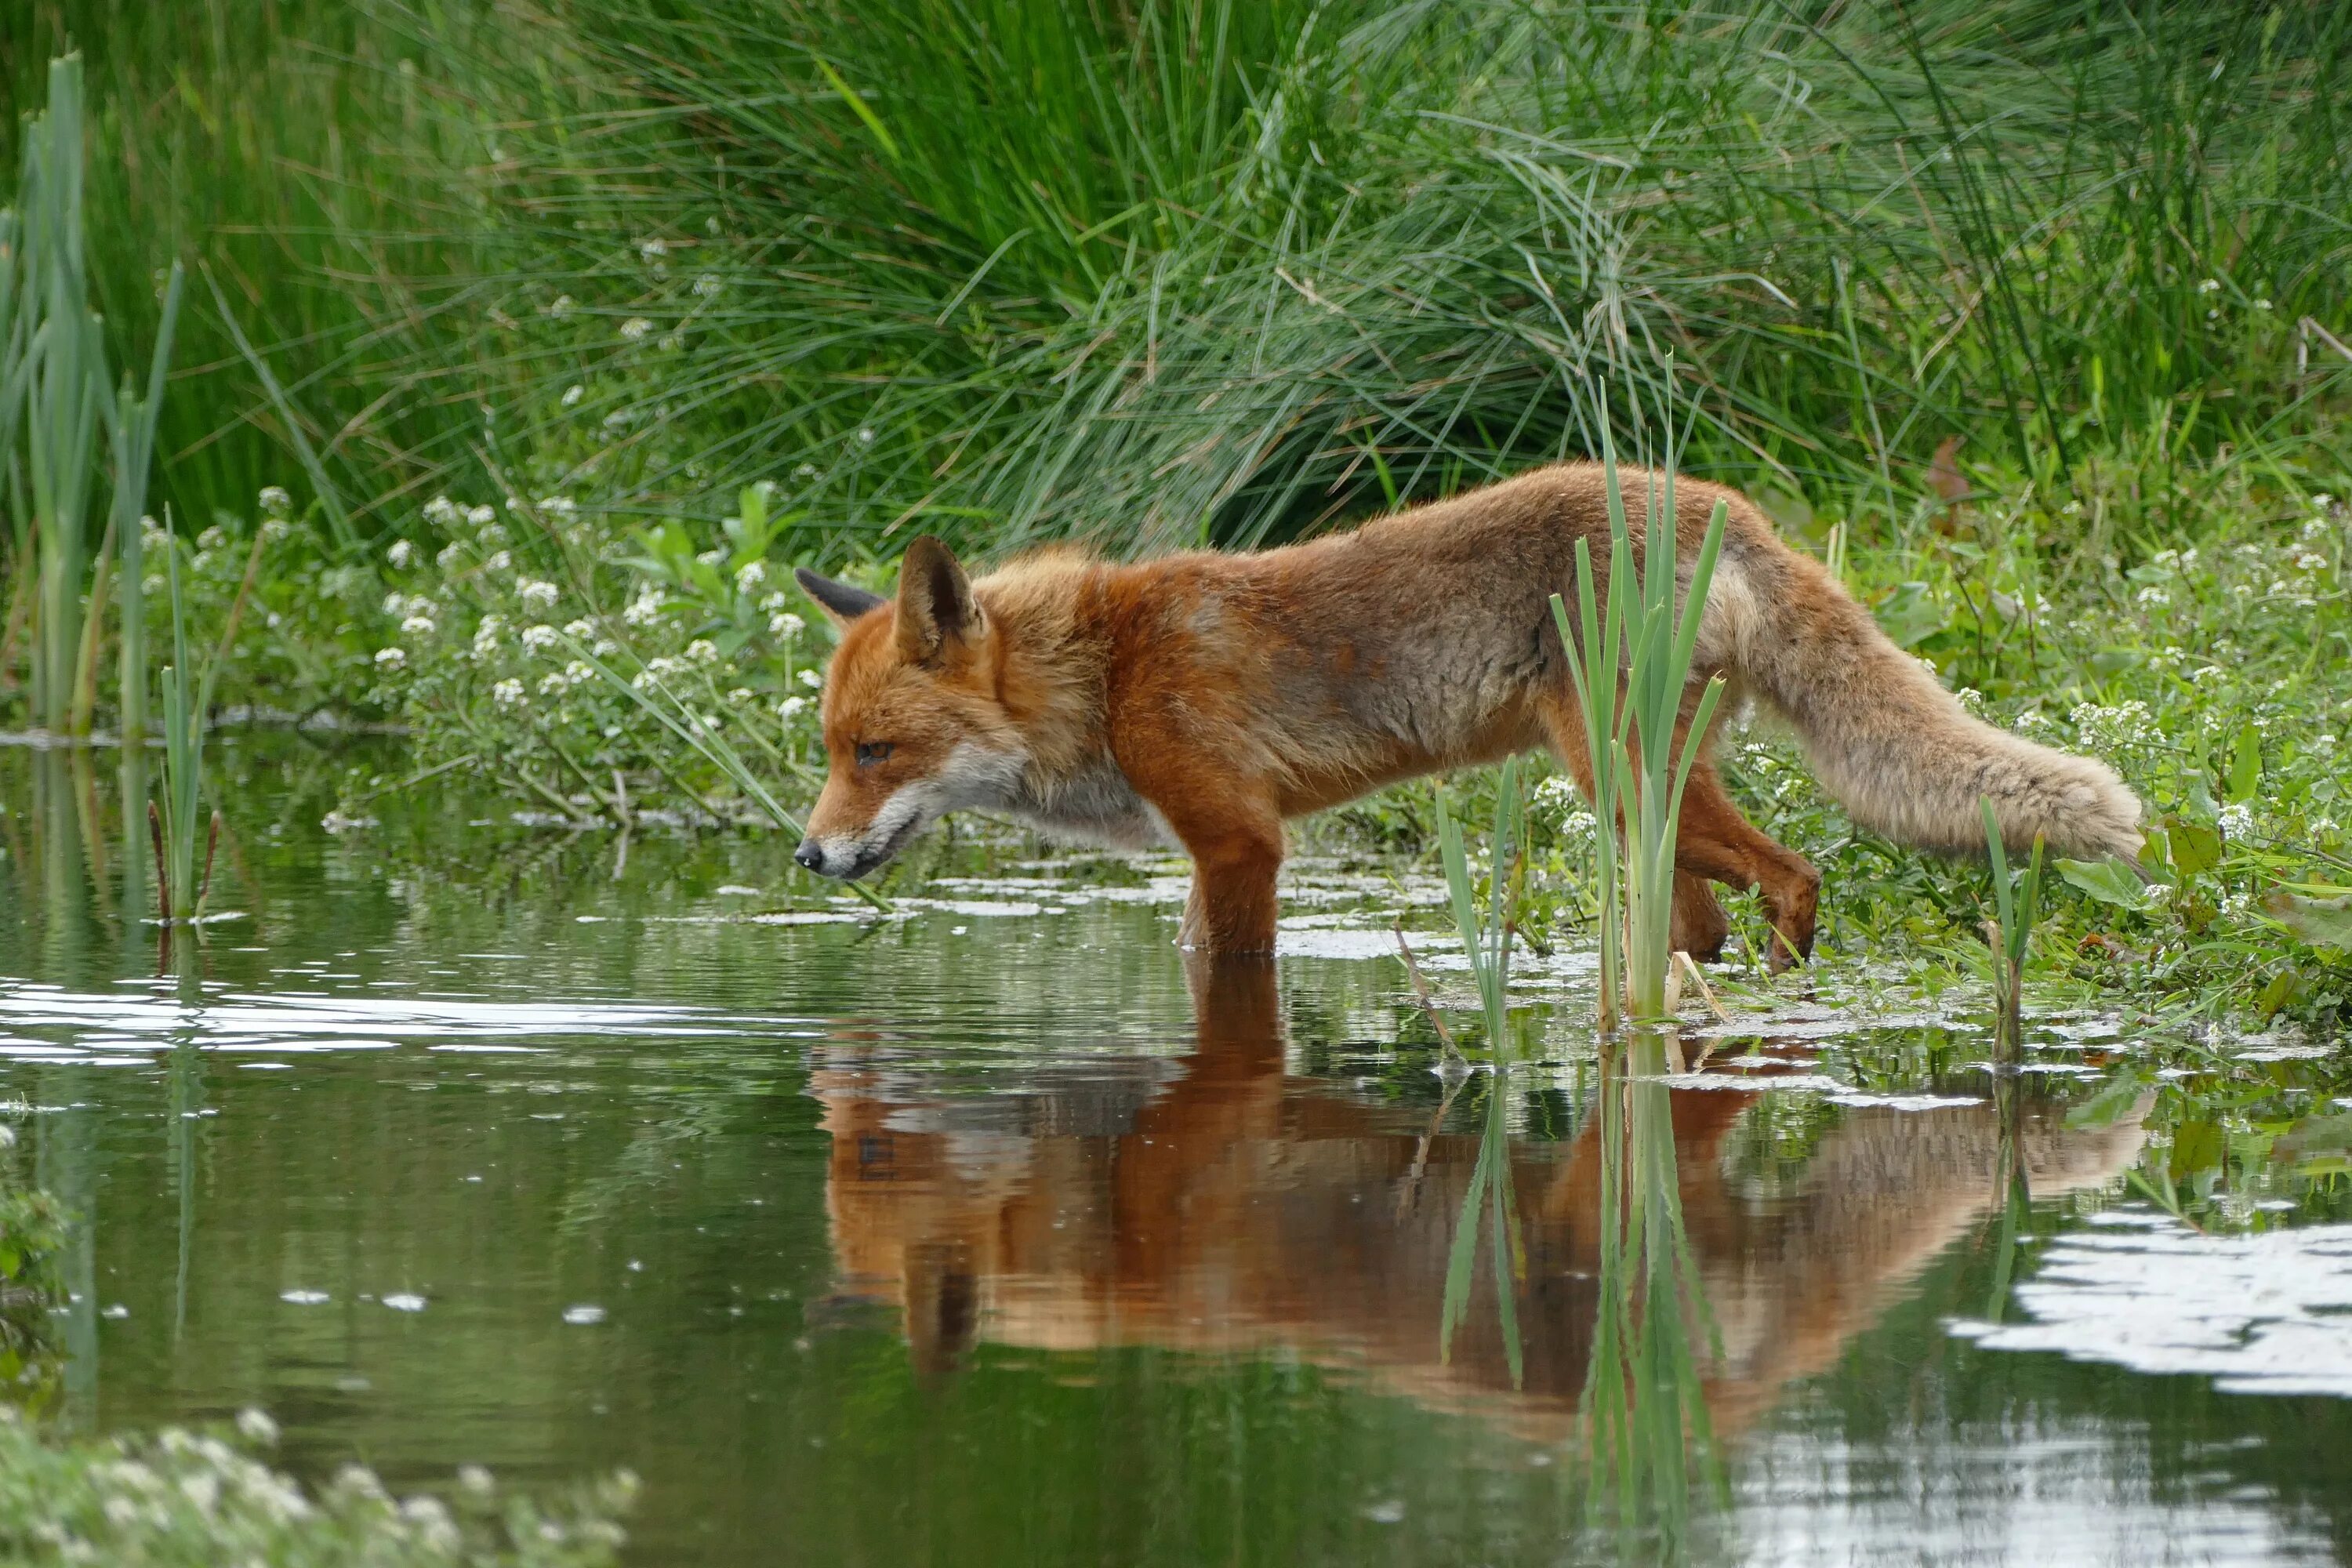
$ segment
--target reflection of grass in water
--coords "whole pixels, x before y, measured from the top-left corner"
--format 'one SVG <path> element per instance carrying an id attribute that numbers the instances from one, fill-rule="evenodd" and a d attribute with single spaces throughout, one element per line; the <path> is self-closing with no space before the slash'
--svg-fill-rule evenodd
<path id="1" fill-rule="evenodd" d="M 1504 763 L 1497 795 L 1486 916 L 1481 921 L 1462 832 L 1440 799 L 1439 834 L 1452 910 L 1479 994 L 1492 1066 L 1480 1150 L 1456 1227 L 1446 1274 L 1440 1324 L 1440 1360 L 1450 1362 L 1453 1340 L 1466 1308 L 1482 1228 L 1491 1220 L 1494 1237 L 1490 1250 L 1503 1342 L 1514 1386 L 1523 1380 L 1523 1353 L 1517 1329 L 1516 1289 L 1526 1269 L 1509 1177 L 1507 972 L 1517 919 L 1515 874 L 1525 843 L 1525 814 L 1519 789 L 1519 765 L 1516 759 Z"/>
<path id="2" fill-rule="evenodd" d="M 1692 1342 L 1703 1330 L 1715 1360 L 1722 1353 L 1682 1216 L 1669 1089 L 1654 1079 L 1667 1068 L 1668 1037 L 1653 1029 L 1630 1036 L 1602 1076 L 1598 1313 L 1584 1400 L 1591 1453 L 1590 1505 L 1595 1516 L 1612 1513 L 1625 1531 L 1653 1528 L 1671 1544 L 1687 1532 L 1694 1468 L 1719 1498 L 1727 1486 L 1704 1399 L 1702 1369 Z M 1498 792 L 1486 907 L 1481 917 L 1463 834 L 1440 800 L 1439 833 L 1452 909 L 1479 992 L 1491 1060 L 1480 1149 L 1452 1240 L 1441 1312 L 1440 1357 L 1447 1360 L 1468 1304 L 1483 1235 L 1492 1231 L 1488 1247 L 1502 1342 L 1514 1386 L 1524 1381 L 1517 1294 L 1527 1268 L 1510 1175 L 1508 1113 L 1512 1052 L 1505 987 L 1517 914 L 1514 869 L 1526 841 L 1517 765 L 1506 763 Z"/>
<path id="3" fill-rule="evenodd" d="M 1623 1535 L 1652 1529 L 1670 1546 L 1686 1536 L 1695 1474 L 1719 1502 L 1727 1500 L 1727 1486 L 1704 1397 L 1704 1375 L 1692 1342 L 1703 1328 L 1714 1360 L 1723 1353 L 1681 1212 L 1669 1088 L 1652 1079 L 1665 1068 L 1665 1041 L 1646 1031 L 1627 1042 L 1614 1075 L 1604 1074 L 1601 1096 L 1601 1176 L 1598 1312 L 1584 1399 L 1591 1460 L 1589 1507 L 1593 1516 L 1613 1515 Z"/>

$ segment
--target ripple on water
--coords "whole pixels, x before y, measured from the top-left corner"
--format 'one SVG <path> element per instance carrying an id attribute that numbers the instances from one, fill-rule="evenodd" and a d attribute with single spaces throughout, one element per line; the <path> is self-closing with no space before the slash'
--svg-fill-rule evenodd
<path id="1" fill-rule="evenodd" d="M 2352 1226 L 2326 1225 L 2242 1235 L 2209 1236 L 2154 1211 L 2121 1210 L 2099 1216 L 2103 1224 L 2062 1237 L 2045 1252 L 2039 1274 L 2017 1287 L 2014 1299 L 2032 1321 L 1998 1324 L 1959 1319 L 1948 1324 L 1950 1331 L 1993 1351 L 2053 1351 L 2074 1360 L 2114 1363 L 2144 1373 L 2195 1373 L 2211 1376 L 2224 1392 L 2352 1397 Z"/>

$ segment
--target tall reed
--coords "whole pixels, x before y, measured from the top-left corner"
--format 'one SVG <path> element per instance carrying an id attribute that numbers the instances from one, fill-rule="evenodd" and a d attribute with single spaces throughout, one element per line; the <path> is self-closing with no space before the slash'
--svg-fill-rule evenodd
<path id="1" fill-rule="evenodd" d="M 1995 900 L 1994 919 L 1985 922 L 1985 931 L 1991 952 L 1996 1009 L 1996 1043 L 1998 1058 L 2004 1062 L 2014 1062 L 2021 1049 L 2021 992 L 2024 961 L 2039 911 L 2044 842 L 2037 834 L 2025 871 L 2013 880 L 1993 805 L 1989 798 L 1980 798 Z"/>
<path id="2" fill-rule="evenodd" d="M 198 917 L 209 879 L 209 854 L 201 883 L 198 875 L 196 848 L 203 802 L 203 763 L 205 721 L 217 659 L 199 678 L 191 661 L 176 542 L 166 548 L 166 574 L 172 621 L 172 659 L 161 668 L 161 692 L 165 744 L 161 810 L 157 820 L 160 899 L 167 922 L 189 921 Z"/>
<path id="3" fill-rule="evenodd" d="M 143 398 L 136 394 L 127 375 L 109 421 L 112 489 L 111 523 L 119 553 L 117 601 L 120 606 L 119 731 L 126 744 L 142 740 L 148 727 L 148 675 L 143 583 L 145 504 L 167 372 L 184 279 L 184 268 L 175 260 L 169 273 Z"/>
<path id="4" fill-rule="evenodd" d="M 1634 1021 L 1657 1021 L 1667 1016 L 1675 853 L 1683 793 L 1724 689 L 1720 676 L 1710 679 L 1685 712 L 1685 697 L 1704 609 L 1727 517 L 1726 503 L 1717 501 L 1678 607 L 1676 451 L 1668 417 L 1661 468 L 1645 472 L 1644 535 L 1637 555 L 1612 436 L 1604 419 L 1601 437 L 1612 543 L 1604 602 L 1596 590 L 1590 548 L 1582 538 L 1576 542 L 1578 619 L 1574 625 L 1559 594 L 1549 603 L 1585 721 L 1587 754 L 1596 808 L 1594 880 L 1603 912 L 1601 927 L 1601 1021 L 1608 1027 L 1620 1004 Z"/>
<path id="5" fill-rule="evenodd" d="M 91 460 L 102 395 L 98 323 L 89 310 L 82 208 L 83 140 L 80 58 L 68 56 L 50 63 L 47 109 L 26 126 L 20 194 L 23 209 L 23 302 L 33 324 L 23 366 L 32 510 L 39 575 L 32 644 L 32 692 L 36 722 L 55 732 L 68 730 L 81 642 L 82 600 L 88 560 L 85 532 L 94 471 Z"/>

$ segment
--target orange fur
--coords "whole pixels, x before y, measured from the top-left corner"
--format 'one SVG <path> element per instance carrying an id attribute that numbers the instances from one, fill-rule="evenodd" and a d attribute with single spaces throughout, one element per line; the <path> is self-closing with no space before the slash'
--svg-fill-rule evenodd
<path id="1" fill-rule="evenodd" d="M 826 875 L 865 875 L 948 810 L 985 807 L 1076 836 L 1132 846 L 1171 839 L 1191 853 L 1197 873 L 1182 931 L 1188 947 L 1259 952 L 1272 948 L 1285 821 L 1402 779 L 1550 744 L 1589 786 L 1580 713 L 1548 605 L 1554 591 L 1572 597 L 1575 542 L 1586 540 L 1604 574 L 1609 529 L 1602 471 L 1565 464 L 1298 546 L 1246 554 L 1194 552 L 1123 565 L 1065 549 L 1023 557 L 975 583 L 935 538 L 910 543 L 895 602 L 802 573 L 803 584 L 843 629 L 822 709 L 831 769 L 798 858 Z M 1729 503 L 1730 525 L 1702 627 L 1693 689 L 1717 673 L 1790 718 L 1828 784 L 1867 826 L 1948 853 L 1982 841 L 1976 800 L 1990 797 L 2012 842 L 2044 835 L 2063 853 L 2126 852 L 2137 845 L 2137 803 L 2101 764 L 2035 746 L 1973 721 L 1812 561 L 1789 549 L 1743 496 L 1683 480 L 1675 496 L 1676 531 L 1690 559 L 1717 499 Z M 1744 820 L 1704 761 L 1693 773 L 1678 847 L 1675 943 L 1705 956 L 1721 945 L 1724 921 L 1707 882 L 1761 890 L 1777 967 L 1811 951 L 1819 873 Z M 1626 499 L 1640 536 L 1646 477 L 1634 474 Z"/>

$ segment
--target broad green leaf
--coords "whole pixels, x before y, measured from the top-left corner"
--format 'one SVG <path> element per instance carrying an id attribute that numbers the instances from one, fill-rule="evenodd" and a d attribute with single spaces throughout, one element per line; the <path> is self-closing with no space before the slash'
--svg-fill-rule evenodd
<path id="1" fill-rule="evenodd" d="M 2146 910 L 2150 902 L 2147 889 L 2138 873 L 2121 858 L 2110 857 L 2094 863 L 2059 858 L 2054 863 L 2063 878 L 2070 885 L 2098 902 L 2133 910 Z"/>
<path id="2" fill-rule="evenodd" d="M 1888 637 L 1900 647 L 1909 649 L 1948 626 L 1951 619 L 1948 610 L 1937 601 L 1927 584 L 1911 581 L 1901 585 L 1877 608 L 1876 617 Z"/>
<path id="3" fill-rule="evenodd" d="M 2352 894 L 2326 900 L 2284 892 L 2273 892 L 2263 900 L 2265 912 L 2313 945 L 2352 950 Z"/>
<path id="4" fill-rule="evenodd" d="M 2198 875 L 2218 865 L 2221 857 L 2222 844 L 2220 833 L 2211 827 L 2178 816 L 2167 819 L 2168 846 L 2174 868 L 2184 878 Z"/>
<path id="5" fill-rule="evenodd" d="M 2260 786 L 2261 772 L 2260 732 L 2250 723 L 2242 727 L 2236 740 L 2230 765 L 2228 779 L 2228 798 L 2232 805 L 2252 799 Z"/>

